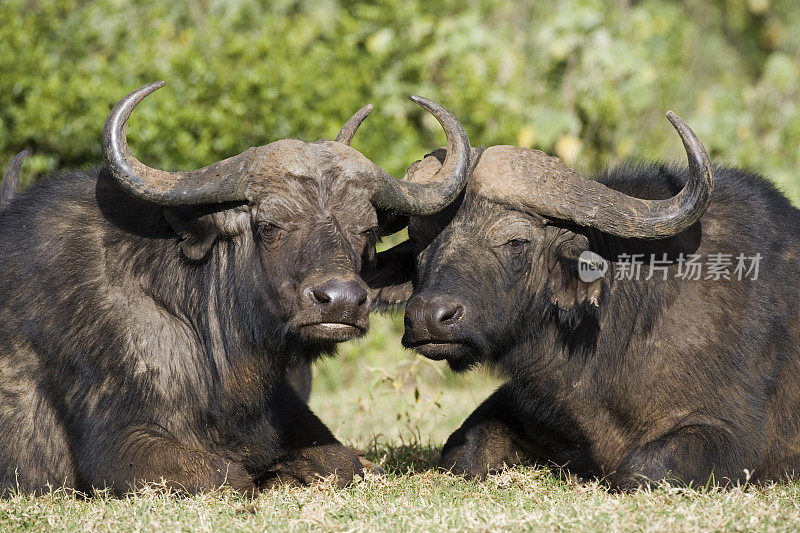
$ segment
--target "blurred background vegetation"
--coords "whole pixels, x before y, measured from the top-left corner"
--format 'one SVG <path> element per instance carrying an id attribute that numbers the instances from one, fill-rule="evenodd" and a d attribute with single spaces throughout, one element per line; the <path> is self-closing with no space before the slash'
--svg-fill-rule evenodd
<path id="1" fill-rule="evenodd" d="M 146 163 L 168 169 L 195 168 L 280 138 L 331 139 L 351 113 L 370 101 L 377 107 L 354 140 L 354 146 L 395 174 L 445 140 L 436 122 L 405 98 L 418 93 L 444 104 L 464 123 L 473 145 L 511 144 L 534 147 L 556 154 L 586 174 L 628 158 L 682 160 L 682 149 L 663 112 L 674 109 L 695 129 L 717 162 L 744 166 L 769 176 L 797 202 L 800 198 L 800 4 L 795 0 L 368 0 L 197 0 L 168 2 L 149 0 L 0 0 L 0 166 L 23 148 L 33 152 L 23 171 L 25 184 L 53 169 L 100 163 L 100 136 L 106 115 L 116 101 L 133 88 L 163 78 L 169 85 L 141 104 L 131 120 L 129 136 L 134 152 Z M 382 439 L 441 441 L 492 387 L 495 381 L 481 374 L 458 379 L 440 366 L 417 358 L 399 348 L 399 320 L 376 316 L 369 339 L 345 346 L 339 360 L 320 363 L 312 402 L 338 434 L 363 444 L 370 434 Z"/>
<path id="2" fill-rule="evenodd" d="M 377 107 L 354 144 L 395 174 L 444 139 L 435 123 L 405 98 L 414 92 L 438 100 L 462 120 L 474 144 L 506 143 L 536 147 L 557 154 L 581 170 L 591 171 L 628 157 L 679 159 L 681 147 L 663 115 L 668 108 L 678 112 L 696 129 L 716 160 L 753 168 L 777 180 L 794 198 L 800 197 L 800 4 L 795 0 L 487 0 L 483 1 L 389 0 L 194 0 L 177 2 L 106 0 L 1 0 L 0 15 L 0 153 L 4 162 L 25 147 L 34 155 L 26 167 L 26 179 L 58 168 L 100 162 L 100 134 L 105 117 L 115 101 L 138 85 L 163 78 L 169 85 L 140 106 L 130 124 L 132 147 L 146 162 L 168 168 L 196 167 L 282 137 L 332 138 L 348 115 L 369 101 Z"/>

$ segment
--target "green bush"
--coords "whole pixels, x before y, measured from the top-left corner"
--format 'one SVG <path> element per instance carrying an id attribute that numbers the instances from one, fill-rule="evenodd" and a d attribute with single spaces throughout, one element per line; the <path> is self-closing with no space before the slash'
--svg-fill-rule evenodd
<path id="1" fill-rule="evenodd" d="M 57 168 L 100 162 L 100 135 L 105 117 L 116 100 L 139 85 L 162 78 L 168 85 L 139 106 L 130 123 L 132 149 L 147 163 L 169 169 L 197 167 L 282 137 L 331 138 L 350 114 L 369 101 L 377 107 L 353 144 L 396 176 L 406 165 L 443 141 L 443 135 L 432 119 L 404 98 L 413 92 L 435 99 L 453 111 L 465 125 L 473 144 L 514 144 L 532 146 L 557 154 L 579 169 L 590 172 L 628 157 L 682 160 L 680 143 L 664 117 L 665 109 L 676 110 L 695 128 L 717 161 L 749 167 L 772 177 L 795 199 L 800 199 L 800 83 L 800 7 L 795 0 L 545 0 L 427 1 L 417 0 L 195 0 L 184 2 L 102 0 L 0 1 L 0 165 L 24 148 L 34 154 L 25 168 L 25 181 Z"/>

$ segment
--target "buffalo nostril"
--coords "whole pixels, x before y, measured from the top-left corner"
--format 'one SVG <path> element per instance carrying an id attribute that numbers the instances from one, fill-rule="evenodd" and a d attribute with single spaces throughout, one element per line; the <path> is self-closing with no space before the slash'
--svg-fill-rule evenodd
<path id="1" fill-rule="evenodd" d="M 413 345 L 420 342 L 450 342 L 459 332 L 459 325 L 466 311 L 465 307 L 455 299 L 442 295 L 427 297 L 423 295 L 415 295 L 407 302 L 405 317 L 405 333 L 403 338 L 404 346 Z"/>
<path id="2" fill-rule="evenodd" d="M 356 306 L 360 307 L 367 303 L 368 299 L 368 292 L 357 282 L 353 281 L 349 282 L 345 297 L 348 302 L 355 302 Z"/>
<path id="3" fill-rule="evenodd" d="M 330 303 L 331 299 L 332 299 L 329 293 L 326 292 L 324 288 L 319 287 L 312 290 L 311 293 L 313 299 L 319 303 L 325 304 Z"/>
<path id="4" fill-rule="evenodd" d="M 321 285 L 310 289 L 310 296 L 315 303 L 323 305 L 327 307 L 340 307 L 345 308 L 360 307 L 367 303 L 369 299 L 369 294 L 358 282 L 353 280 L 347 281 L 332 279 Z"/>
<path id="5" fill-rule="evenodd" d="M 458 304 L 451 304 L 447 305 L 442 305 L 435 310 L 435 319 L 440 323 L 445 325 L 451 323 L 458 321 L 463 315 L 464 309 L 462 305 Z"/>

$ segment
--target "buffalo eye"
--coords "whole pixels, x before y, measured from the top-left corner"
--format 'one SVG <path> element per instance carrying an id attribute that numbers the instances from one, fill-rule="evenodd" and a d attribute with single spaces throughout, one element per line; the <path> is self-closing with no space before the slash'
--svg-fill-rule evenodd
<path id="1" fill-rule="evenodd" d="M 507 239 L 507 241 L 497 248 L 505 253 L 501 255 L 501 262 L 508 271 L 518 273 L 524 270 L 527 265 L 527 252 L 529 240 L 521 238 Z"/>
<path id="2" fill-rule="evenodd" d="M 511 248 L 518 248 L 523 246 L 529 242 L 528 240 L 522 239 L 511 239 L 505 243 L 505 246 L 507 246 Z"/>
<path id="3" fill-rule="evenodd" d="M 257 235 L 261 238 L 267 240 L 272 240 L 275 238 L 282 228 L 276 224 L 270 223 L 264 223 L 257 226 Z"/>
<path id="4" fill-rule="evenodd" d="M 371 227 L 360 232 L 360 243 L 363 248 L 362 253 L 364 259 L 368 262 L 372 262 L 375 252 L 375 245 L 378 240 L 378 227 Z"/>
<path id="5" fill-rule="evenodd" d="M 379 235 L 379 230 L 377 226 L 373 226 L 364 230 L 359 233 L 360 246 L 364 248 L 364 253 L 369 253 L 370 248 L 374 250 L 374 245 L 377 243 Z"/>

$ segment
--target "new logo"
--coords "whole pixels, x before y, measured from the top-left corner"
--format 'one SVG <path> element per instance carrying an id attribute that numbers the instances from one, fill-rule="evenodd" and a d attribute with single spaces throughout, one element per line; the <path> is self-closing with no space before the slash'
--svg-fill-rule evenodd
<path id="1" fill-rule="evenodd" d="M 581 281 L 588 283 L 598 280 L 604 276 L 608 269 L 608 262 L 602 256 L 590 251 L 583 251 L 579 257 L 578 264 L 578 274 Z"/>

